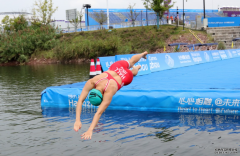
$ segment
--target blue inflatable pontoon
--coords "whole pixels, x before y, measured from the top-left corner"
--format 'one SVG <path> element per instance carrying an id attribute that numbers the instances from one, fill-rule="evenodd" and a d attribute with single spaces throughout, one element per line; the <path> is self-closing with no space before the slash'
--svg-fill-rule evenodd
<path id="1" fill-rule="evenodd" d="M 133 82 L 129 85 L 124 87 L 120 90 L 114 96 L 108 109 L 135 110 L 143 110 L 175 112 L 204 113 L 217 113 L 238 114 L 240 111 L 240 50 L 227 50 L 223 51 L 204 51 L 176 53 L 149 54 L 147 60 L 143 59 L 139 62 L 142 66 L 139 76 L 134 77 Z M 73 84 L 46 88 L 42 93 L 41 104 L 42 107 L 75 107 L 82 89 L 86 82 L 82 82 Z M 130 59 L 132 55 L 118 55 L 116 56 L 99 58 L 104 72 L 108 69 L 111 64 L 118 60 L 126 60 Z M 93 107 L 88 100 L 87 98 L 82 106 L 89 107 Z"/>

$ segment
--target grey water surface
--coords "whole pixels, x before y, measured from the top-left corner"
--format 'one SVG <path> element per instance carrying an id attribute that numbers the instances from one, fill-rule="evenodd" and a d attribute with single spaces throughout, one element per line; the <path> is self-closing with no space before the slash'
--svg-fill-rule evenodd
<path id="1" fill-rule="evenodd" d="M 89 74 L 89 64 L 75 64 L 63 65 L 58 65 L 15 66 L 5 67 L 0 67 L 0 156 L 30 156 L 34 155 L 49 156 L 76 156 L 93 156 L 97 155 L 108 156 L 116 156 L 120 155 L 124 156 L 135 155 L 140 156 L 163 155 L 171 156 L 175 155 L 186 156 L 197 155 L 201 156 L 218 155 L 240 155 L 240 116 L 236 115 L 212 114 L 192 114 L 161 112 L 139 111 L 109 110 L 105 111 L 93 133 L 92 140 L 85 141 L 81 139 L 80 135 L 86 131 L 89 127 L 96 110 L 87 108 L 83 108 L 81 119 L 83 124 L 82 129 L 77 132 L 73 131 L 73 125 L 75 121 L 75 108 L 46 108 L 42 109 L 40 104 L 41 96 L 41 91 L 50 86 L 69 84 L 88 80 Z M 225 152 L 225 154 L 220 154 L 217 152 Z"/>

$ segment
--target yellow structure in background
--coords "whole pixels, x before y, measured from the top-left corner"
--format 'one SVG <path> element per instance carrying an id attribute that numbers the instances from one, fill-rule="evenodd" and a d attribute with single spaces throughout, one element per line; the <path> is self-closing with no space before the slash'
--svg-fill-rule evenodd
<path id="1" fill-rule="evenodd" d="M 193 31 L 189 29 L 190 33 L 202 44 L 203 44 L 203 42 Z"/>

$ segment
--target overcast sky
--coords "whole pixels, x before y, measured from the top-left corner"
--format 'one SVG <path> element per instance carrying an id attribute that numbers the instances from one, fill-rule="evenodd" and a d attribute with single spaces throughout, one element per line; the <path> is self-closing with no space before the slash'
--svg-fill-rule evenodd
<path id="1" fill-rule="evenodd" d="M 83 4 L 91 4 L 92 8 L 106 8 L 107 6 L 107 0 L 53 0 L 54 6 L 58 6 L 58 10 L 56 12 L 53 16 L 53 19 L 60 20 L 65 20 L 66 15 L 65 14 L 65 10 L 69 9 L 73 9 L 77 8 L 79 10 L 81 9 Z M 0 0 L 0 12 L 9 12 L 24 11 L 31 12 L 31 9 L 35 0 Z M 109 6 L 109 8 L 127 8 L 129 4 L 136 4 L 135 8 L 144 8 L 142 0 L 108 0 Z M 240 0 L 205 0 L 206 2 L 206 9 L 218 9 L 218 4 L 221 8 L 221 6 L 240 6 Z M 185 9 L 203 9 L 203 0 L 188 0 L 184 0 L 185 2 Z M 174 7 L 172 8 L 176 9 L 178 5 L 179 9 L 183 9 L 183 0 L 173 0 L 176 2 Z"/>

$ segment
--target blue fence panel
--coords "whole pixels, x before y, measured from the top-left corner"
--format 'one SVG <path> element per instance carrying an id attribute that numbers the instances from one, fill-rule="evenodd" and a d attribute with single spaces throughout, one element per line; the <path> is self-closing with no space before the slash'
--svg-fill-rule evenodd
<path id="1" fill-rule="evenodd" d="M 236 50 L 236 51 L 238 55 L 237 57 L 240 57 L 240 50 Z"/>
<path id="2" fill-rule="evenodd" d="M 225 51 L 202 51 L 198 52 L 192 52 L 186 53 L 188 52 L 172 53 L 151 54 L 148 55 L 148 60 L 142 59 L 135 65 L 141 65 L 142 67 L 138 75 L 141 75 L 148 74 L 151 72 L 166 70 L 168 69 L 181 67 L 188 66 L 201 63 L 210 62 L 225 59 L 227 59 L 229 54 L 228 53 L 232 54 L 230 51 L 226 54 Z M 108 57 L 100 57 L 100 61 L 103 71 L 107 71 L 110 66 L 116 61 L 121 60 L 129 60 L 133 55 L 134 54 L 130 54 L 128 55 L 119 55 Z M 236 51 L 234 55 L 238 55 Z"/>
<path id="3" fill-rule="evenodd" d="M 203 58 L 205 62 L 212 62 L 213 60 L 212 55 L 210 51 L 201 51 L 200 53 L 205 56 Z"/>
<path id="4" fill-rule="evenodd" d="M 196 64 L 205 63 L 206 61 L 204 59 L 204 53 L 200 52 L 189 52 L 191 56 L 194 63 Z"/>
<path id="5" fill-rule="evenodd" d="M 184 12 L 187 13 L 201 13 L 205 11 L 202 9 L 184 9 Z M 183 9 L 169 9 L 170 13 L 173 12 L 177 12 L 182 13 L 183 11 Z M 206 9 L 205 12 L 207 13 L 211 13 L 218 12 L 218 10 L 216 10 Z"/>
<path id="6" fill-rule="evenodd" d="M 157 54 L 149 54 L 148 57 L 150 68 L 151 72 L 154 72 L 162 70 L 163 64 L 161 62 L 165 60 L 160 58 L 162 57 L 161 56 L 163 55 Z"/>
<path id="7" fill-rule="evenodd" d="M 175 68 L 187 66 L 193 65 L 195 64 L 192 59 L 190 55 L 190 53 L 182 52 L 184 53 L 169 53 L 153 54 L 149 54 L 148 57 L 150 68 L 151 72 L 153 72 L 165 70 L 173 68 Z"/>
<path id="8" fill-rule="evenodd" d="M 208 27 L 223 27 L 236 26 L 240 26 L 240 17 L 211 17 L 213 18 L 208 18 Z"/>
<path id="9" fill-rule="evenodd" d="M 111 65 L 115 62 L 115 56 L 111 56 L 109 57 L 99 57 L 101 66 L 102 66 L 103 71 L 107 71 Z"/>
<path id="10" fill-rule="evenodd" d="M 141 69 L 139 70 L 138 75 L 143 75 L 150 74 L 151 72 L 148 59 L 141 58 L 135 65 L 135 66 L 140 65 L 141 65 Z M 130 54 L 126 55 L 116 55 L 115 58 L 116 61 L 122 60 L 126 60 L 127 61 L 131 59 L 131 57 L 135 54 Z"/>
<path id="11" fill-rule="evenodd" d="M 174 68 L 182 67 L 187 66 L 193 65 L 195 64 L 192 59 L 190 55 L 190 53 L 186 52 L 181 52 L 177 53 L 170 53 L 166 55 L 169 55 L 172 59 L 173 57 L 174 63 Z"/>
<path id="12" fill-rule="evenodd" d="M 172 58 L 170 54 L 167 53 L 162 55 L 165 57 L 161 57 L 163 60 L 163 62 L 165 69 L 177 68 L 175 67 L 176 65 L 174 59 Z"/>
<path id="13" fill-rule="evenodd" d="M 233 57 L 238 57 L 238 54 L 236 50 L 234 49 L 235 50 L 230 49 L 232 50 L 227 50 L 231 52 Z"/>
<path id="14" fill-rule="evenodd" d="M 218 51 L 211 51 L 211 54 L 214 62 L 215 61 L 222 60 L 220 55 Z"/>
<path id="15" fill-rule="evenodd" d="M 174 61 L 173 57 L 171 57 L 169 53 L 161 53 L 159 54 L 150 54 L 148 58 L 149 60 L 150 68 L 152 72 L 165 70 L 173 68 L 177 68 L 176 65 L 175 61 Z M 158 65 L 159 63 L 160 67 L 159 69 Z"/>
<path id="16" fill-rule="evenodd" d="M 234 57 L 231 51 L 229 50 L 225 50 L 225 52 L 227 55 L 229 59 Z"/>
<path id="17" fill-rule="evenodd" d="M 184 12 L 187 13 L 201 13 L 205 10 L 201 9 L 184 9 Z M 102 11 L 107 12 L 107 9 L 105 8 L 89 8 L 88 11 L 90 13 L 94 12 L 98 12 Z M 109 9 L 109 13 L 122 12 L 129 12 L 129 9 Z M 176 13 L 177 11 L 179 12 L 183 12 L 183 9 L 169 9 L 170 14 L 171 13 L 175 13 L 174 12 Z M 205 12 L 207 13 L 211 13 L 218 12 L 218 10 L 206 9 Z M 143 8 L 141 9 L 134 9 L 134 11 L 139 12 L 144 11 L 142 12 L 146 12 L 146 10 L 147 9 Z M 147 10 L 149 12 L 153 13 L 155 12 L 151 10 Z"/>
<path id="18" fill-rule="evenodd" d="M 221 60 L 228 59 L 228 57 L 226 53 L 224 52 L 226 51 L 221 50 L 218 51 L 220 55 L 220 57 L 223 59 Z"/>
<path id="19" fill-rule="evenodd" d="M 97 23 L 89 14 L 88 18 L 87 18 L 87 14 L 85 14 L 85 20 L 86 18 L 85 23 L 85 25 L 88 26 L 88 20 L 87 19 L 89 19 L 89 26 L 94 25 L 99 25 L 98 21 Z"/>

